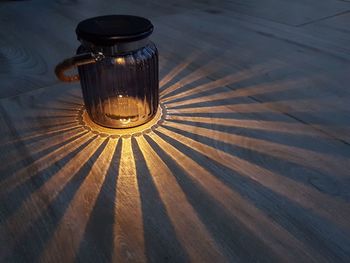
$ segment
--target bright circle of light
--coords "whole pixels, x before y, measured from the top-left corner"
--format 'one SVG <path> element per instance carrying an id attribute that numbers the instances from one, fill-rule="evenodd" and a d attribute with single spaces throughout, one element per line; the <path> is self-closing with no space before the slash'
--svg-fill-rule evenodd
<path id="1" fill-rule="evenodd" d="M 90 118 L 84 106 L 79 112 L 79 116 L 78 119 L 80 124 L 87 130 L 91 131 L 93 133 L 102 137 L 108 137 L 113 138 L 126 137 L 137 136 L 148 133 L 160 125 L 160 124 L 164 119 L 165 114 L 166 110 L 164 106 L 160 104 L 157 111 L 155 115 L 151 120 L 144 124 L 136 127 L 130 128 L 115 129 L 111 128 L 104 127 L 93 122 Z"/>

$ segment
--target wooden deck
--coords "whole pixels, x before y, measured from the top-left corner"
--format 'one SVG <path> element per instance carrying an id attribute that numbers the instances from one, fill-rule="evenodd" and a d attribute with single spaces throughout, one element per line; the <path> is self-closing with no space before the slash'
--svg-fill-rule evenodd
<path id="1" fill-rule="evenodd" d="M 0 262 L 293 262 L 350 262 L 350 2 L 337 0 L 237 0 L 121 1 L 33 0 L 29 1 L 0 1 Z M 72 55 L 78 46 L 74 30 L 79 21 L 88 17 L 111 13 L 135 14 L 150 18 L 155 26 L 153 39 L 160 51 L 161 116 L 142 130 L 119 135 L 110 130 L 100 130 L 85 118 L 79 83 L 71 84 L 60 83 L 54 76 L 53 68 L 61 60 Z"/>

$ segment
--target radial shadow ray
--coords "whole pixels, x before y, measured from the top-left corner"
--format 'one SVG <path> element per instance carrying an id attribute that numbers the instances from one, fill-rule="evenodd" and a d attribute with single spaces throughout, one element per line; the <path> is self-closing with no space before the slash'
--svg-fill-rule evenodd
<path id="1" fill-rule="evenodd" d="M 114 234 L 114 248 L 112 258 L 112 262 L 117 262 L 127 258 L 129 261 L 146 262 L 145 251 L 145 246 L 141 204 L 140 195 L 138 186 L 134 156 L 131 144 L 131 138 L 127 138 L 122 141 L 121 159 L 120 159 L 117 185 L 115 215 L 115 220 L 113 232 Z"/>
<path id="2" fill-rule="evenodd" d="M 74 109 L 79 108 L 83 105 L 82 101 L 79 103 L 69 100 L 63 99 L 56 99 L 55 101 L 61 104 L 65 104 L 63 105 L 68 106 Z"/>
<path id="3" fill-rule="evenodd" d="M 55 254 L 55 259 L 59 258 L 61 262 L 72 262 L 75 258 L 88 221 L 107 173 L 114 153 L 117 141 L 115 140 L 109 140 L 97 159 L 92 165 L 91 169 L 75 194 L 74 197 L 52 236 L 40 257 L 41 261 L 50 261 Z M 74 226 L 75 222 L 79 222 L 79 225 Z M 69 242 L 67 242 L 67 236 L 70 236 Z M 60 253 L 60 251 L 64 251 L 66 253 Z"/>
<path id="4" fill-rule="evenodd" d="M 264 168 L 240 158 L 234 156 L 220 150 L 204 144 L 185 136 L 162 127 L 157 129 L 164 134 L 175 139 L 181 143 L 189 146 L 196 151 L 202 154 L 228 168 L 241 174 L 278 193 L 306 208 L 311 209 L 327 219 L 336 223 L 345 228 L 348 228 L 347 217 L 350 209 L 347 202 L 331 197 L 303 184 L 295 181 L 287 177 L 282 176 Z M 339 212 L 337 216 L 332 213 L 332 209 L 337 209 Z"/>
<path id="5" fill-rule="evenodd" d="M 50 117 L 46 118 L 39 117 L 35 118 L 25 117 L 27 119 L 25 120 L 32 124 L 26 129 L 16 128 L 16 131 L 20 137 L 19 139 L 24 140 L 27 138 L 33 138 L 38 137 L 42 134 L 55 134 L 58 130 L 64 131 L 68 131 L 74 129 L 72 128 L 78 129 L 79 127 L 82 128 L 78 121 L 78 116 L 68 118 L 67 117 L 61 118 Z"/>
<path id="6" fill-rule="evenodd" d="M 226 86 L 236 82 L 238 82 L 250 77 L 253 74 L 261 74 L 267 71 L 267 70 L 271 71 L 271 67 L 266 67 L 266 65 L 262 64 L 261 64 L 252 69 L 247 70 L 243 70 L 237 73 L 228 75 L 219 79 L 197 86 L 188 89 L 188 90 L 178 93 L 174 95 L 163 98 L 162 101 L 166 102 L 168 103 L 178 99 L 183 99 L 188 96 L 195 94 L 196 94 Z"/>
<path id="7" fill-rule="evenodd" d="M 62 105 L 64 107 L 60 107 L 61 105 L 49 106 L 45 106 L 35 105 L 35 109 L 44 110 L 48 112 L 49 112 L 53 111 L 55 114 L 60 113 L 60 114 L 63 113 L 65 114 L 70 112 L 71 113 L 76 113 L 78 111 L 77 107 L 73 108 L 68 108 L 64 105 Z"/>
<path id="8" fill-rule="evenodd" d="M 187 68 L 196 58 L 199 54 L 198 52 L 197 52 L 187 57 L 187 59 L 178 65 L 174 68 L 165 76 L 161 79 L 159 85 L 160 87 L 164 87 L 167 84 L 173 79 L 181 72 Z"/>
<path id="9" fill-rule="evenodd" d="M 20 146 L 24 145 L 26 149 L 30 152 L 30 156 L 26 158 L 13 158 L 9 152 L 9 160 L 4 160 L 6 164 L 1 167 L 0 171 L 6 171 L 3 173 L 8 174 L 15 173 L 17 169 L 13 169 L 18 167 L 30 165 L 34 158 L 39 158 L 63 146 L 67 145 L 71 142 L 73 142 L 80 137 L 88 133 L 88 131 L 84 131 L 79 132 L 75 129 L 67 131 L 63 135 L 61 132 L 48 136 L 37 137 L 28 141 L 21 141 Z M 69 139 L 62 140 L 62 136 Z M 13 147 L 17 147 L 14 144 Z M 14 150 L 15 154 L 17 152 Z"/>
<path id="10" fill-rule="evenodd" d="M 78 94 L 73 93 L 69 92 L 66 96 L 65 99 L 68 99 L 66 100 L 72 102 L 70 103 L 75 103 L 81 105 L 83 103 L 83 99 L 80 93 Z"/>
<path id="11" fill-rule="evenodd" d="M 61 192 L 69 182 L 81 168 L 82 166 L 86 164 L 98 147 L 103 142 L 90 137 L 80 143 L 76 149 L 70 151 L 69 155 L 71 155 L 66 162 L 55 174 L 48 178 L 45 178 L 41 185 L 30 195 L 28 197 L 9 218 L 7 218 L 5 222 L 1 224 L 0 233 L 6 230 L 17 238 L 10 239 L 14 242 L 8 244 L 6 248 L 8 253 L 12 249 L 16 242 L 17 242 L 23 238 L 25 240 L 24 236 L 27 230 L 46 212 L 50 206 L 57 198 Z M 45 195 L 45 200 L 42 196 Z"/>
<path id="12" fill-rule="evenodd" d="M 310 114 L 312 117 L 312 114 L 330 114 L 328 113 L 346 114 L 346 111 L 340 111 L 336 108 L 331 108 L 327 105 L 331 104 L 336 105 L 337 103 L 335 98 L 329 98 L 327 99 L 309 99 L 287 100 L 282 100 L 270 102 L 256 102 L 233 104 L 229 102 L 225 105 L 214 105 L 210 106 L 194 107 L 191 104 L 191 107 L 177 108 L 169 108 L 168 112 L 176 114 L 189 113 L 195 114 L 196 113 L 233 113 L 231 112 L 240 113 L 255 113 L 262 114 L 270 112 L 273 113 L 281 113 L 289 115 L 294 114 Z M 332 103 L 332 99 L 334 100 Z"/>
<path id="13" fill-rule="evenodd" d="M 79 110 L 76 110 L 76 114 L 73 113 L 69 115 L 70 114 L 52 114 L 45 116 L 30 116 L 26 117 L 26 120 L 31 121 L 40 121 L 38 122 L 45 121 L 52 121 L 55 123 L 63 124 L 68 122 L 68 123 L 77 119 Z"/>
<path id="14" fill-rule="evenodd" d="M 245 87 L 213 94 L 201 96 L 197 96 L 196 98 L 182 99 L 182 100 L 166 104 L 170 108 L 176 108 L 187 105 L 192 105 L 201 103 L 218 101 L 236 98 L 253 96 L 270 93 L 277 92 L 281 92 L 293 89 L 293 90 L 298 89 L 298 84 L 301 80 L 292 80 L 288 81 L 278 82 L 256 85 L 249 87 Z"/>
<path id="15" fill-rule="evenodd" d="M 191 156 L 190 160 L 197 160 L 197 164 L 203 164 L 199 167 L 205 166 L 207 171 L 211 171 L 211 175 L 221 181 L 225 186 L 235 190 L 244 200 L 237 199 L 237 207 L 241 207 L 240 212 L 231 213 L 231 218 L 235 216 L 239 217 L 241 211 L 252 219 L 252 224 L 256 226 L 255 222 L 259 221 L 260 217 L 254 218 L 254 216 L 249 214 L 249 204 L 252 205 L 265 216 L 267 220 L 274 224 L 276 223 L 301 242 L 306 244 L 312 249 L 312 253 L 306 249 L 307 253 L 312 257 L 308 259 L 300 257 L 298 260 L 305 261 L 314 260 L 311 253 L 320 254 L 324 261 L 328 258 L 346 258 L 346 251 L 350 240 L 346 232 L 337 225 L 315 214 L 313 210 L 303 208 L 287 198 L 261 185 L 246 177 L 242 177 L 237 173 L 219 165 L 217 162 L 205 162 L 205 156 L 196 152 L 188 146 L 182 144 L 174 139 L 157 132 L 160 137 L 162 135 L 165 140 L 172 144 L 182 153 L 186 153 L 187 156 Z M 205 183 L 208 182 L 208 188 L 212 188 L 210 181 L 206 181 L 207 177 L 198 172 L 187 165 L 187 159 L 182 158 L 164 145 L 159 144 L 159 149 L 164 149 L 171 158 L 176 162 L 185 161 L 184 168 L 189 175 L 191 172 Z M 227 205 L 223 208 L 234 206 L 234 202 L 229 198 L 223 197 L 219 200 Z M 251 239 L 249 244 L 257 257 L 261 258 L 260 252 L 254 248 L 254 244 Z M 296 259 L 290 258 L 286 252 L 282 257 L 282 261 L 294 261 Z M 246 230 L 240 235 L 243 239 L 247 231 L 250 235 L 256 236 L 256 233 Z M 289 254 L 295 255 L 292 245 L 288 250 Z M 191 194 L 196 190 L 194 186 L 188 188 Z M 269 261 L 274 259 L 273 255 L 269 255 L 265 258 Z M 205 213 L 206 216 L 208 213 L 209 203 Z M 247 224 L 250 220 L 241 220 Z M 275 231 L 270 231 L 271 235 L 274 235 Z M 188 181 L 181 184 L 184 185 L 188 184 Z M 181 178 L 179 183 L 186 179 Z M 221 237 L 228 234 L 226 231 Z M 219 223 L 224 223 L 223 218 Z M 337 246 L 330 245 L 334 242 Z M 242 257 L 247 261 L 247 256 Z M 263 228 L 269 229 L 267 225 Z M 283 242 L 289 243 L 286 239 Z M 148 136 L 153 137 L 153 133 Z M 181 174 L 178 170 L 176 174 Z M 319 250 L 322 246 L 322 251 Z M 158 138 L 153 139 L 158 140 Z"/>
<path id="16" fill-rule="evenodd" d="M 182 262 L 189 262 L 189 257 L 186 251 L 180 243 L 176 236 L 174 227 L 168 216 L 165 206 L 162 202 L 149 170 L 148 169 L 145 159 L 135 138 L 132 138 L 132 147 L 134 155 L 138 185 L 142 206 L 141 205 L 144 229 L 145 251 L 148 262 L 161 262 L 165 261 Z"/>
<path id="17" fill-rule="evenodd" d="M 177 237 L 187 252 L 191 261 L 195 262 L 214 261 L 219 261 L 224 260 L 223 256 L 205 227 L 198 217 L 192 206 L 189 203 L 185 195 L 176 181 L 171 171 L 159 157 L 144 138 L 141 136 L 136 138 L 141 151 L 146 161 L 147 167 L 157 188 L 162 201 L 165 206 L 170 219 L 175 229 Z"/>
<path id="18" fill-rule="evenodd" d="M 267 112 L 275 112 L 287 114 L 300 113 L 310 114 L 315 113 L 322 113 L 332 112 L 333 110 L 325 107 L 325 103 L 328 103 L 324 100 L 318 99 L 300 99 L 298 100 L 281 100 L 273 102 L 254 102 L 248 103 L 232 104 L 232 102 L 228 101 L 227 104 L 221 105 L 223 104 L 218 105 L 195 107 L 169 108 L 168 112 L 176 114 L 187 113 L 209 113 L 207 112 L 216 113 L 227 113 L 231 112 L 248 113 L 257 113 L 261 114 Z"/>
<path id="19" fill-rule="evenodd" d="M 52 123 L 45 125 L 41 124 L 43 123 L 38 123 L 37 127 L 32 122 L 30 127 L 20 127 L 16 128 L 16 133 L 21 135 L 21 138 L 26 138 L 29 136 L 38 136 L 38 135 L 50 132 L 54 132 L 55 131 L 69 129 L 77 127 L 81 127 L 82 126 L 78 124 L 76 120 L 72 121 L 63 123 Z"/>
<path id="20" fill-rule="evenodd" d="M 277 121 L 252 120 L 244 119 L 220 118 L 188 116 L 174 115 L 167 115 L 167 120 L 184 121 L 194 123 L 198 123 L 211 124 L 220 126 L 224 126 L 242 128 L 275 132 L 302 135 L 308 136 L 327 137 L 325 134 L 317 132 L 311 127 L 302 123 L 296 123 Z"/>
<path id="21" fill-rule="evenodd" d="M 83 142 L 91 138 L 91 134 L 87 133 L 83 133 L 71 139 L 66 140 L 68 141 L 61 142 L 59 147 L 55 146 L 40 152 L 36 153 L 40 157 L 34 161 L 31 155 L 27 160 L 23 162 L 28 164 L 27 165 L 16 171 L 9 177 L 3 180 L 0 185 L 0 192 L 4 194 L 12 191 L 13 189 L 29 180 L 33 176 L 39 173 L 43 170 L 49 167 L 57 161 L 61 159 L 71 151 L 75 149 L 79 146 L 79 143 Z"/>
<path id="22" fill-rule="evenodd" d="M 155 144 L 177 164 L 189 178 L 185 184 L 186 179 L 181 177 L 177 180 L 183 185 L 189 184 L 189 179 L 205 193 L 211 197 L 216 203 L 211 206 L 214 210 L 220 203 L 218 215 L 222 218 L 215 218 L 222 224 L 226 224 L 223 220 L 225 214 L 227 214 L 227 219 L 230 223 L 229 229 L 234 228 L 234 232 L 242 238 L 237 240 L 234 236 L 230 237 L 234 240 L 227 240 L 223 244 L 222 239 L 226 237 L 227 233 L 218 233 L 217 239 L 222 246 L 231 245 L 228 249 L 231 256 L 229 260 L 234 260 L 232 253 L 234 253 L 235 259 L 240 261 L 240 257 L 249 258 L 251 251 L 254 250 L 256 254 L 266 256 L 266 262 L 277 260 L 277 262 L 291 254 L 292 259 L 295 255 L 289 251 L 285 251 L 279 247 L 274 246 L 277 239 L 283 248 L 284 241 L 289 244 L 294 243 L 293 237 L 289 240 L 289 234 L 275 226 L 268 217 L 239 195 L 223 183 L 202 166 L 180 150 L 179 150 L 155 133 L 152 133 L 146 136 L 151 138 Z M 203 217 L 207 217 L 210 213 L 208 210 L 210 204 L 206 204 Z M 195 188 L 191 187 L 189 195 L 194 195 Z M 212 230 L 214 233 L 218 231 L 219 225 Z M 248 239 L 250 248 L 246 248 L 246 243 Z M 266 233 L 274 233 L 272 236 Z M 198 207 L 194 204 L 194 208 Z M 262 257 L 262 262 L 265 261 Z"/>
<path id="23" fill-rule="evenodd" d="M 37 140 L 35 139 L 39 140 L 42 138 L 47 138 L 49 134 L 50 135 L 54 136 L 57 134 L 61 134 L 64 132 L 80 129 L 82 128 L 81 125 L 75 125 L 77 126 L 73 126 L 66 128 L 59 128 L 42 132 L 37 132 L 34 134 L 29 135 L 25 136 L 21 136 L 20 138 L 8 141 L 5 143 L 1 144 L 0 148 L 1 147 L 2 147 L 16 143 L 21 142 L 26 143 L 26 141 L 31 140 L 35 142 Z"/>
<path id="24" fill-rule="evenodd" d="M 239 135 L 231 134 L 211 129 L 204 128 L 196 126 L 167 121 L 164 125 L 186 131 L 206 137 L 213 138 L 222 142 L 235 145 L 279 158 L 321 171 L 331 175 L 335 169 L 338 174 L 346 177 L 350 168 L 349 158 L 321 153 L 296 147 L 263 140 Z"/>
<path id="25" fill-rule="evenodd" d="M 41 215 L 37 220 L 33 220 L 31 225 L 20 239 L 16 240 L 15 246 L 11 253 L 12 260 L 20 262 L 25 261 L 38 262 L 42 254 L 50 239 L 54 234 L 57 228 L 75 195 L 78 190 L 89 173 L 92 165 L 100 155 L 105 147 L 108 140 L 99 139 L 98 137 L 95 137 L 91 140 L 93 145 L 97 144 L 98 148 L 90 148 L 89 156 L 91 152 L 91 157 L 84 163 L 78 163 L 80 164 L 73 163 L 73 165 L 80 167 L 75 174 L 71 175 L 65 171 L 70 178 L 64 187 L 47 207 L 47 209 L 42 211 Z M 74 235 L 74 229 L 79 226 L 75 224 L 79 220 L 66 224 L 72 230 L 71 234 Z M 57 257 L 53 256 L 49 261 L 57 260 Z M 66 241 L 71 240 L 71 236 L 66 236 Z M 87 152 L 82 151 L 83 155 L 87 156 Z M 37 242 L 32 242 L 33 238 Z"/>
<path id="26" fill-rule="evenodd" d="M 75 149 L 79 147 L 79 145 L 91 138 L 91 133 L 85 133 L 72 140 L 68 140 L 69 143 L 64 143 L 66 142 L 61 143 L 60 147 L 53 147 L 56 149 L 50 151 L 34 161 L 30 158 L 30 161 L 28 165 L 15 172 L 11 177 L 7 178 L 1 182 L 0 187 L 0 192 L 5 193 L 9 193 L 15 188 L 31 179 L 31 178 L 56 162 L 61 159 Z"/>
<path id="27" fill-rule="evenodd" d="M 210 61 L 210 62 L 202 66 L 181 79 L 172 85 L 164 89 L 160 92 L 160 97 L 162 98 L 170 94 L 176 90 L 176 91 L 181 89 L 185 86 L 196 81 L 206 77 L 212 73 L 219 70 L 218 66 L 219 60 L 220 59 L 215 59 L 214 61 Z"/>
<path id="28" fill-rule="evenodd" d="M 112 256 L 114 249 L 114 232 L 113 232 L 115 221 L 115 206 L 118 201 L 116 198 L 116 187 L 119 175 L 118 170 L 121 156 L 122 140 L 119 138 L 106 177 L 102 186 L 101 190 L 86 227 L 86 230 L 82 239 L 85 242 L 81 242 L 79 248 L 76 259 L 77 262 L 96 262 L 100 261 L 105 262 L 112 262 Z M 92 247 L 90 240 L 95 244 Z"/>
<path id="29" fill-rule="evenodd" d="M 326 127 L 322 125 L 308 125 L 296 120 L 292 120 L 280 115 L 279 118 L 274 119 L 274 114 L 267 113 L 259 119 L 257 116 L 244 114 L 244 117 L 234 113 L 221 116 L 213 114 L 195 116 L 173 115 L 167 115 L 165 119 L 171 122 L 201 127 L 211 130 L 224 132 L 230 134 L 238 135 L 249 138 L 253 138 L 264 141 L 289 146 L 300 149 L 304 149 L 313 152 L 336 158 L 339 157 L 346 158 L 350 158 L 350 152 L 344 144 L 321 130 Z M 283 158 L 274 157 L 286 162 L 293 163 Z M 266 156 L 272 157 L 272 155 L 264 154 Z M 310 167 L 302 166 L 310 170 Z"/>

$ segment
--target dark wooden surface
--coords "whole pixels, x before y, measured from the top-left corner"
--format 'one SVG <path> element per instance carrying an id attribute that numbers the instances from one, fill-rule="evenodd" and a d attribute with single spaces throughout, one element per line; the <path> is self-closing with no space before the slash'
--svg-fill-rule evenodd
<path id="1" fill-rule="evenodd" d="M 0 1 L 0 262 L 340 262 L 350 262 L 350 98 L 350 2 L 335 0 L 278 0 L 220 1 L 208 0 L 176 1 L 112 1 L 34 0 L 30 1 Z M 110 13 L 123 13 L 147 16 L 155 25 L 153 39 L 160 51 L 160 80 L 163 114 L 157 124 L 120 137 L 111 131 L 101 131 L 88 122 L 82 121 L 83 106 L 79 84 L 62 84 L 54 77 L 53 68 L 61 60 L 72 55 L 78 45 L 74 31 L 76 24 L 84 18 Z"/>

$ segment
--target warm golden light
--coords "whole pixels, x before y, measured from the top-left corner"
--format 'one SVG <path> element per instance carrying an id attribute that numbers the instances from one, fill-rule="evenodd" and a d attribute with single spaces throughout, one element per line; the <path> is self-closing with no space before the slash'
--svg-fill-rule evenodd
<path id="1" fill-rule="evenodd" d="M 199 94 L 205 91 L 212 90 L 217 88 L 226 86 L 232 84 L 232 83 L 241 81 L 247 78 L 251 77 L 252 73 L 261 74 L 267 71 L 267 69 L 266 65 L 262 64 L 263 65 L 256 66 L 254 69 L 246 70 L 239 71 L 238 73 L 228 75 L 219 79 L 200 85 L 194 87 L 187 90 L 171 96 L 163 98 L 163 102 L 170 102 L 176 99 L 183 99 L 188 96 L 195 94 Z"/>
<path id="2" fill-rule="evenodd" d="M 115 60 L 116 63 L 120 65 L 124 65 L 125 63 L 125 58 L 123 57 L 117 57 Z"/>
<path id="3" fill-rule="evenodd" d="M 240 119 L 224 118 L 206 117 L 188 116 L 184 116 L 171 114 L 166 118 L 169 120 L 190 122 L 196 125 L 195 123 L 200 123 L 223 126 L 242 128 L 275 132 L 291 134 L 304 135 L 316 137 L 315 130 L 311 127 L 302 123 L 297 122 L 293 123 L 289 122 L 274 121 L 254 120 Z M 318 133 L 317 137 L 326 137 L 326 135 L 322 133 Z"/>
<path id="4" fill-rule="evenodd" d="M 160 80 L 159 85 L 161 87 L 163 87 L 180 73 L 188 67 L 199 55 L 199 53 L 193 53 L 193 54 L 187 57 L 187 59 L 180 64 L 175 67 L 165 76 Z"/>
<path id="5" fill-rule="evenodd" d="M 72 158 L 55 174 L 48 179 L 43 185 L 30 195 L 11 217 L 7 219 L 5 223 L 1 225 L 0 231 L 1 233 L 2 228 L 10 230 L 13 235 L 20 239 L 30 227 L 47 209 L 54 201 L 69 182 L 73 178 L 83 165 L 85 165 L 103 141 L 95 138 L 89 134 L 75 143 L 75 147 L 70 149 L 66 148 L 67 153 L 71 152 L 89 141 L 90 141 L 86 148 L 79 152 Z M 9 249 L 15 244 L 8 244 Z M 19 223 L 15 225 L 11 223 L 15 221 Z M 69 143 L 73 145 L 73 142 Z"/>
<path id="6" fill-rule="evenodd" d="M 136 126 L 144 123 L 144 119 L 139 116 L 149 116 L 151 112 L 150 106 L 146 104 L 140 99 L 133 97 L 119 95 L 114 97 L 110 97 L 99 105 L 96 107 L 101 107 L 105 116 L 106 117 L 112 120 L 120 122 L 120 125 L 126 125 L 132 122 Z"/>
<path id="7" fill-rule="evenodd" d="M 80 125 L 76 122 L 75 121 L 75 125 L 71 125 L 70 127 L 65 128 L 61 128 L 61 125 L 56 125 L 54 129 L 50 129 L 46 130 L 43 132 L 36 132 L 33 134 L 28 135 L 24 135 L 21 139 L 17 139 L 11 140 L 1 143 L 1 146 L 4 146 L 13 144 L 20 141 L 22 142 L 26 142 L 26 141 L 42 137 L 45 138 L 49 135 L 60 133 L 61 134 L 67 131 L 76 130 L 82 129 L 81 125 Z"/>
<path id="8" fill-rule="evenodd" d="M 175 229 L 177 237 L 188 254 L 191 262 L 203 262 L 207 261 L 214 262 L 225 260 L 224 259 L 211 236 L 191 205 L 187 200 L 186 196 L 177 182 L 175 177 L 169 168 L 158 155 L 150 146 L 143 136 L 136 137 L 139 147 L 145 159 L 147 167 L 151 174 L 152 179 L 156 186 L 161 199 L 165 206 L 170 219 Z"/>
<path id="9" fill-rule="evenodd" d="M 215 106 L 208 106 L 176 108 L 169 108 L 168 113 L 173 113 L 177 114 L 186 113 L 259 113 L 263 113 L 267 112 L 276 114 L 298 112 L 298 111 L 311 113 L 314 112 L 324 112 L 324 100 L 315 99 L 311 100 L 307 99 L 301 99 L 299 100 L 280 100 L 276 102 L 257 102 L 221 105 Z M 311 107 L 308 105 L 314 105 Z"/>
<path id="10" fill-rule="evenodd" d="M 332 174 L 333 169 L 337 169 L 339 174 L 346 176 L 350 170 L 350 166 L 349 159 L 345 157 L 334 157 L 334 156 L 309 150 L 268 141 L 229 133 L 185 124 L 181 124 L 167 121 L 164 125 L 166 126 L 173 127 L 199 135 L 218 140 L 225 143 L 235 145 L 262 153 L 263 153 L 308 167 Z"/>
<path id="11" fill-rule="evenodd" d="M 270 218 L 265 215 L 254 206 L 232 190 L 205 169 L 190 158 L 162 139 L 157 135 L 152 133 L 148 135 L 172 158 L 182 167 L 184 171 L 214 199 L 228 212 L 232 218 L 236 218 L 250 230 L 256 234 L 264 243 L 271 244 L 277 241 L 282 246 L 274 247 L 273 245 L 276 254 L 278 254 L 281 260 L 289 253 L 288 246 L 291 245 L 303 253 L 303 244 L 294 237 L 287 231 L 281 227 L 273 223 Z M 177 140 L 176 134 L 175 134 L 161 130 L 166 134 Z M 192 146 L 192 142 L 188 138 L 185 142 L 187 145 Z M 242 211 L 242 207 L 244 207 L 244 211 Z M 273 236 L 269 234 L 273 232 Z M 297 261 L 297 255 L 295 259 Z"/>
<path id="12" fill-rule="evenodd" d="M 141 202 L 136 173 L 135 161 L 130 138 L 122 139 L 122 145 L 116 189 L 115 214 L 114 235 L 114 247 L 113 251 L 112 262 L 119 262 L 126 258 L 127 258 L 131 261 L 136 261 L 145 259 L 145 246 L 141 205 Z M 128 253 L 128 251 L 132 251 L 132 253 Z"/>
<path id="13" fill-rule="evenodd" d="M 294 85 L 299 81 L 291 81 L 288 83 L 279 83 L 279 82 L 271 84 L 272 83 L 265 84 L 255 85 L 251 87 L 247 87 L 221 92 L 214 94 L 206 95 L 195 98 L 188 99 L 166 104 L 169 108 L 195 104 L 207 102 L 215 102 L 215 101 L 231 99 L 242 97 L 252 96 L 261 94 L 265 94 L 271 92 L 278 92 L 285 91 L 291 89 L 295 89 Z M 233 103 L 229 101 L 221 104 L 229 104 Z"/>
<path id="14" fill-rule="evenodd" d="M 136 127 L 123 129 L 114 129 L 101 126 L 93 122 L 89 117 L 85 109 L 80 110 L 81 114 L 79 118 L 82 126 L 96 134 L 101 135 L 99 136 L 106 137 L 117 138 L 122 136 L 126 136 L 139 135 L 149 131 L 153 128 L 157 126 L 163 121 L 163 117 L 165 113 L 164 106 L 160 105 L 156 114 L 150 121 L 142 125 Z"/>
<path id="15" fill-rule="evenodd" d="M 298 110 L 307 112 L 320 111 L 324 105 L 315 105 L 316 99 L 286 100 L 263 102 L 251 100 L 246 97 L 301 88 L 298 84 L 306 79 L 243 86 L 271 69 L 269 62 L 250 69 L 240 70 L 213 81 L 208 74 L 215 73 L 220 65 L 212 61 L 191 72 L 188 67 L 200 53 L 190 56 L 161 79 L 161 103 L 155 117 L 147 123 L 133 128 L 113 129 L 103 127 L 91 121 L 83 105 L 81 96 L 69 93 L 61 95 L 71 100 L 55 99 L 52 108 L 38 107 L 41 117 L 34 112 L 27 118 L 34 125 L 18 127 L 19 139 L 4 141 L 0 147 L 10 151 L 4 156 L 2 170 L 7 175 L 0 179 L 0 197 L 12 204 L 2 211 L 0 231 L 9 240 L 1 251 L 0 260 L 10 258 L 16 253 L 25 255 L 29 251 L 28 261 L 65 262 L 83 261 L 90 254 L 88 242 L 95 241 L 91 256 L 103 254 L 100 258 L 91 260 L 143 262 L 154 261 L 226 262 L 240 257 L 240 248 L 247 249 L 244 253 L 267 251 L 265 255 L 272 255 L 276 261 L 289 261 L 324 262 L 326 254 L 319 250 L 318 244 L 334 253 L 331 246 L 340 247 L 350 229 L 348 219 L 350 213 L 345 186 L 338 186 L 347 180 L 350 168 L 346 145 L 337 141 L 344 151 L 334 154 L 333 138 L 324 131 L 326 125 L 302 123 L 282 113 Z M 138 109 L 127 106 L 133 102 L 122 94 L 115 93 L 114 100 L 119 105 L 103 104 L 104 112 L 127 122 Z M 32 251 L 28 242 L 39 242 Z M 116 57 L 115 63 L 124 64 L 124 60 Z M 238 84 L 234 91 L 225 85 Z M 318 142 L 322 144 L 319 149 L 312 144 Z M 120 112 L 120 104 L 128 109 Z M 302 145 L 306 137 L 308 144 Z M 107 223 L 100 228 L 99 223 Z M 100 219 L 109 216 L 107 221 Z M 175 253 L 181 253 L 178 259 Z M 20 144 L 20 151 L 15 147 Z"/>
<path id="16" fill-rule="evenodd" d="M 176 90 L 178 90 L 191 83 L 206 77 L 210 74 L 218 70 L 220 67 L 218 64 L 218 59 L 214 59 L 216 60 L 212 61 L 205 65 L 194 71 L 193 71 L 186 76 L 182 78 L 178 81 L 160 92 L 160 97 L 162 98 Z"/>
<path id="17" fill-rule="evenodd" d="M 64 143 L 69 143 L 72 139 L 77 138 L 88 132 L 80 127 L 82 126 L 79 126 L 69 129 L 58 130 L 54 132 L 50 132 L 38 135 L 39 136 L 29 136 L 20 141 L 24 143 L 31 153 L 32 154 L 39 154 L 51 148 L 57 147 Z M 2 160 L 4 163 L 2 167 L 3 170 L 8 169 L 8 167 L 12 166 L 18 162 L 22 161 L 18 156 L 14 157 L 18 148 L 14 147 L 9 150 L 9 155 Z M 16 143 L 16 141 L 12 141 L 12 143 Z M 62 136 L 64 139 L 62 140 Z M 10 142 L 7 143 L 10 144 Z"/>
<path id="18" fill-rule="evenodd" d="M 300 204 L 300 205 L 317 212 L 323 216 L 344 226 L 347 226 L 347 216 L 350 211 L 350 209 L 345 201 L 341 201 L 330 199 L 328 195 L 320 192 L 311 187 L 309 187 L 302 183 L 300 183 L 291 179 L 286 176 L 282 176 L 260 166 L 217 149 L 205 144 L 201 143 L 190 138 L 171 131 L 159 126 L 158 131 L 176 140 L 213 160 L 230 169 L 237 172 L 243 176 L 246 176 L 255 181 L 281 195 Z M 329 208 L 337 208 L 340 212 L 339 217 L 335 218 Z M 192 128 L 196 129 L 199 127 L 194 127 Z"/>
<path id="19" fill-rule="evenodd" d="M 75 194 L 73 199 L 70 203 L 63 217 L 57 227 L 52 237 L 47 244 L 41 256 L 41 261 L 45 262 L 49 261 L 53 254 L 56 260 L 62 262 L 73 262 L 75 258 L 87 224 L 103 183 L 107 174 L 115 149 L 118 140 L 111 140 L 105 139 L 108 140 L 107 145 L 103 148 L 101 153 L 93 164 L 89 172 Z M 100 146 L 102 144 L 103 140 L 98 138 L 99 144 Z M 67 241 L 67 236 L 72 237 Z M 60 251 L 64 251 L 64 253 L 60 253 Z"/>
<path id="20" fill-rule="evenodd" d="M 91 138 L 91 134 L 86 134 L 77 138 L 73 141 L 56 149 L 42 157 L 36 160 L 29 165 L 24 167 L 16 172 L 11 176 L 7 178 L 0 183 L 0 192 L 6 193 L 11 191 L 19 185 L 23 184 L 31 178 L 31 177 L 36 175 L 56 162 L 63 159 L 68 154 L 76 149 L 82 144 Z"/>

